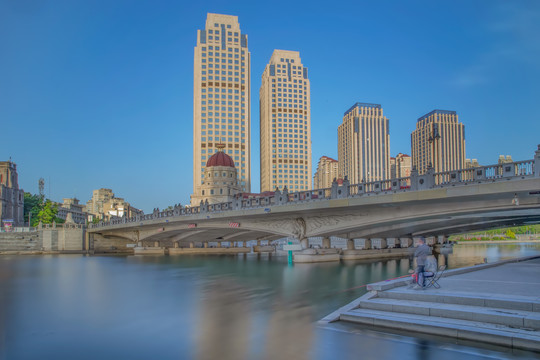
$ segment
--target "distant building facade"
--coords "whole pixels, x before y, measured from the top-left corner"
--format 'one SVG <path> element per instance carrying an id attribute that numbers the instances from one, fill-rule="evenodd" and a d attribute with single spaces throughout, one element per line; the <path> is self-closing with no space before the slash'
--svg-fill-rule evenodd
<path id="1" fill-rule="evenodd" d="M 204 203 L 212 204 L 228 202 L 232 201 L 236 195 L 243 192 L 238 180 L 238 173 L 233 159 L 223 151 L 225 144 L 218 144 L 218 151 L 210 157 L 205 165 L 204 178 L 204 182 L 200 188 L 200 193 L 192 195 L 191 200 L 192 206 L 202 205 Z"/>
<path id="2" fill-rule="evenodd" d="M 332 158 L 326 156 L 322 156 L 319 160 L 318 164 L 317 169 L 313 178 L 314 185 L 313 189 L 331 188 L 333 180 L 339 178 L 338 167 L 338 161 Z"/>
<path id="3" fill-rule="evenodd" d="M 412 164 L 410 155 L 399 153 L 395 157 L 391 157 L 390 159 L 391 179 L 409 177 L 411 172 Z"/>
<path id="4" fill-rule="evenodd" d="M 499 155 L 498 162 L 498 164 L 511 163 L 514 161 L 510 155 Z"/>
<path id="5" fill-rule="evenodd" d="M 143 211 L 132 206 L 122 198 L 116 198 L 111 189 L 102 188 L 93 191 L 93 197 L 87 202 L 86 209 L 90 217 L 96 217 L 100 219 L 109 219 L 113 217 L 133 217 L 137 215 L 142 215 Z"/>
<path id="6" fill-rule="evenodd" d="M 16 164 L 10 161 L 2 161 L 0 164 L 0 225 L 3 226 L 16 226 L 14 227 L 24 226 L 24 191 L 19 189 L 17 168 Z"/>
<path id="7" fill-rule="evenodd" d="M 61 219 L 66 220 L 69 214 L 71 214 L 72 221 L 78 224 L 85 224 L 88 218 L 87 214 L 85 210 L 85 205 L 79 203 L 79 199 L 75 198 L 64 198 L 62 204 L 59 204 L 58 208 L 57 217 Z"/>
<path id="8" fill-rule="evenodd" d="M 458 116 L 455 111 L 441 110 L 434 110 L 429 113 L 417 119 L 416 128 L 411 135 L 411 145 L 412 165 L 418 170 L 419 174 L 425 173 L 430 166 L 433 167 L 435 172 L 443 172 L 465 168 L 465 125 L 459 122 Z"/>
<path id="9" fill-rule="evenodd" d="M 260 92 L 260 158 L 261 192 L 272 191 L 277 188 L 281 190 L 286 186 L 289 191 L 296 191 L 311 190 L 312 167 L 311 162 L 311 127 L 310 104 L 310 82 L 308 78 L 308 69 L 302 63 L 299 51 L 274 50 L 269 62 L 266 66 L 262 76 Z"/>
<path id="10" fill-rule="evenodd" d="M 357 103 L 345 112 L 342 123 L 338 128 L 338 170 L 340 175 L 348 178 L 351 184 L 390 179 L 390 152 L 389 119 L 383 115 L 383 110 L 380 104 Z"/>
<path id="11" fill-rule="evenodd" d="M 248 38 L 246 34 L 241 33 L 238 17 L 234 16 L 208 13 L 205 29 L 197 31 L 197 43 L 194 53 L 194 74 L 193 161 L 193 197 L 191 204 L 195 206 L 204 181 L 205 165 L 209 157 L 217 151 L 216 144 L 225 144 L 223 151 L 233 158 L 242 190 L 251 192 L 250 127 L 251 101 L 250 96 L 250 53 L 248 49 Z"/>
<path id="12" fill-rule="evenodd" d="M 477 159 L 465 159 L 465 164 L 464 168 L 467 169 L 471 168 L 480 167 L 480 165 Z"/>

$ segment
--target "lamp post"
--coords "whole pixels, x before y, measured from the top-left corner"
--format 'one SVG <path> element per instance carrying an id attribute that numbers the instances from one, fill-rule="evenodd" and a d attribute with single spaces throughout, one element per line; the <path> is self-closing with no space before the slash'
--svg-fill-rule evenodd
<path id="1" fill-rule="evenodd" d="M 431 164 L 435 171 L 435 172 L 442 171 L 442 169 L 440 165 L 437 160 L 437 164 L 435 163 L 437 159 L 436 152 L 436 147 L 438 147 L 438 141 L 441 137 L 439 133 L 438 126 L 438 124 L 432 124 L 432 127 L 430 137 L 429 136 L 428 141 L 432 146 L 432 153 L 431 151 L 432 159 Z M 436 168 L 438 167 L 439 169 Z"/>

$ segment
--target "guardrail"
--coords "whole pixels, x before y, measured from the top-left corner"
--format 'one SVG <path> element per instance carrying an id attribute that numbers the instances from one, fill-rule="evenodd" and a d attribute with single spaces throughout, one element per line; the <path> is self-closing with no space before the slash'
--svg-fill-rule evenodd
<path id="1" fill-rule="evenodd" d="M 351 185 L 347 179 L 339 183 L 334 181 L 331 188 L 327 188 L 289 193 L 286 188 L 282 191 L 278 190 L 271 196 L 267 196 L 248 198 L 237 198 L 230 202 L 214 204 L 203 203 L 199 206 L 189 207 L 176 206 L 171 210 L 161 211 L 157 209 L 152 213 L 128 218 L 124 217 L 89 225 L 90 230 L 107 226 L 141 222 L 147 220 L 151 220 L 181 216 L 188 216 L 196 214 L 260 208 L 267 208 L 271 211 L 270 207 L 291 204 L 316 201 L 374 195 L 390 191 L 395 192 L 419 191 L 442 187 L 453 186 L 460 184 L 491 182 L 496 180 L 540 176 L 540 144 L 534 160 L 521 161 L 442 172 L 435 173 L 432 168 L 420 175 L 414 168 L 410 177 L 406 177 L 386 180 L 366 182 Z"/>

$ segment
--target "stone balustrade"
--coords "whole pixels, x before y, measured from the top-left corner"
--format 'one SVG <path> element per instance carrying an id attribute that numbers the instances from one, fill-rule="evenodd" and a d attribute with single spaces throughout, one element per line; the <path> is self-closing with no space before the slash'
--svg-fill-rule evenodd
<path id="1" fill-rule="evenodd" d="M 142 221 L 181 216 L 189 216 L 204 213 L 213 213 L 226 211 L 256 209 L 318 201 L 392 193 L 414 191 L 418 191 L 455 186 L 461 184 L 501 181 L 513 179 L 522 179 L 528 177 L 540 177 L 540 144 L 534 159 L 451 171 L 435 173 L 432 167 L 426 173 L 421 175 L 413 168 L 410 177 L 368 182 L 363 182 L 359 184 L 349 184 L 347 177 L 340 185 L 335 180 L 331 188 L 319 189 L 289 193 L 287 188 L 275 192 L 273 196 L 258 197 L 245 199 L 239 198 L 231 202 L 215 204 L 202 204 L 198 206 L 189 207 L 175 206 L 173 210 L 160 211 L 156 208 L 152 213 L 128 218 L 124 217 L 89 225 L 90 229 L 133 223 L 141 223 Z M 401 242 L 401 247 L 410 246 Z"/>

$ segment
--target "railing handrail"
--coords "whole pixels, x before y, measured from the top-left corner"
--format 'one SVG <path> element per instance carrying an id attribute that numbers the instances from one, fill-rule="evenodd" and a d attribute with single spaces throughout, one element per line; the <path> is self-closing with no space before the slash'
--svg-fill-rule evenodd
<path id="1" fill-rule="evenodd" d="M 413 176 L 370 181 L 357 184 L 350 184 L 346 178 L 341 185 L 334 181 L 331 188 L 326 188 L 298 191 L 299 192 L 278 191 L 272 196 L 265 196 L 256 198 L 236 199 L 228 202 L 187 207 L 177 206 L 173 209 L 160 211 L 156 209 L 151 213 L 127 217 L 115 218 L 106 222 L 102 221 L 96 224 L 89 224 L 90 229 L 114 225 L 132 223 L 163 218 L 186 216 L 210 212 L 214 213 L 242 209 L 254 209 L 285 205 L 289 203 L 296 203 L 319 200 L 377 194 L 390 191 L 421 191 L 433 188 L 453 185 L 461 183 L 465 184 L 474 181 L 493 180 L 512 177 L 535 176 L 535 159 L 504 163 L 438 172 L 432 170 L 420 175 L 413 170 Z M 431 184 L 418 188 L 417 180 L 422 179 L 421 185 L 431 175 Z"/>

